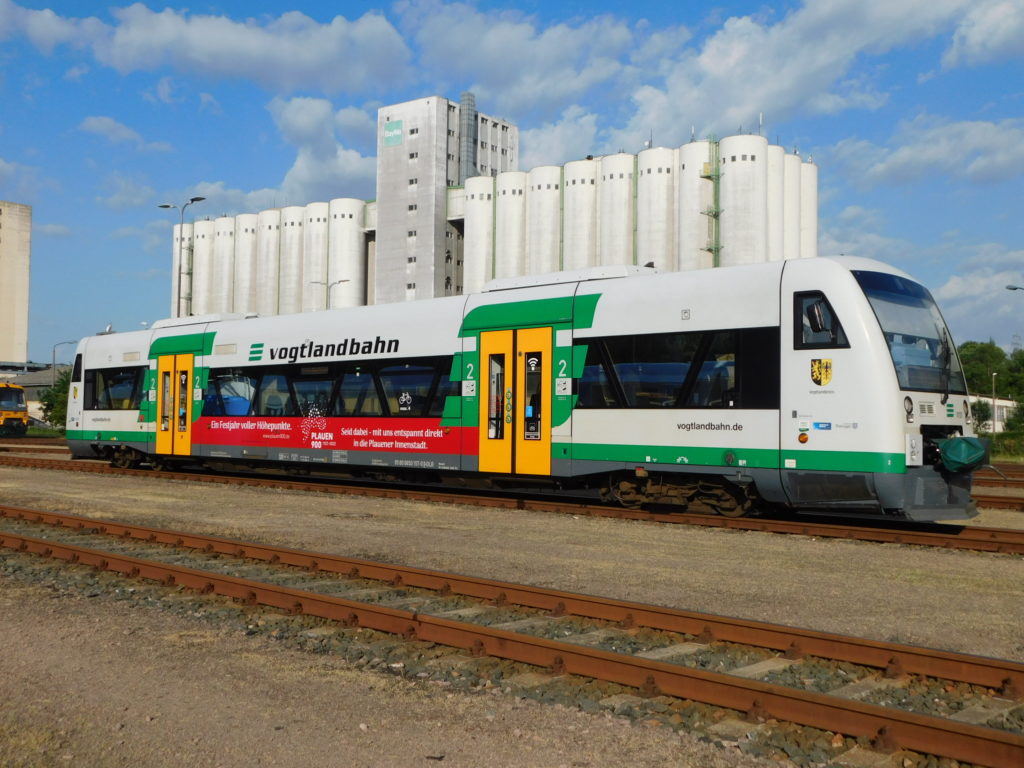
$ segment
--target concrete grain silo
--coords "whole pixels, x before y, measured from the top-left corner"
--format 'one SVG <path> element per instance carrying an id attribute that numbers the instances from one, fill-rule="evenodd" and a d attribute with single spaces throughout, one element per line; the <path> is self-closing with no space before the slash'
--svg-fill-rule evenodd
<path id="1" fill-rule="evenodd" d="M 365 236 L 363 232 L 365 202 L 351 198 L 340 198 L 329 201 L 329 244 L 327 280 L 329 287 L 327 309 L 361 306 L 366 303 L 367 269 L 365 253 Z"/>
<path id="2" fill-rule="evenodd" d="M 678 174 L 674 172 L 677 153 L 672 149 L 658 147 L 642 151 L 637 157 L 636 202 L 636 263 L 640 265 L 652 263 L 656 268 L 673 271 L 676 267 L 677 236 L 676 219 L 676 185 Z"/>
<path id="3" fill-rule="evenodd" d="M 566 163 L 564 167 L 562 214 L 562 265 L 564 270 L 577 270 L 597 266 L 597 181 L 600 171 L 600 161 L 589 159 Z"/>
<path id="4" fill-rule="evenodd" d="M 171 317 L 183 316 L 188 314 L 188 303 L 186 298 L 191 296 L 192 288 L 192 278 L 190 266 L 193 252 L 193 223 L 185 223 L 182 228 L 181 224 L 174 225 L 172 240 L 172 274 L 175 278 L 172 283 Z"/>
<path id="5" fill-rule="evenodd" d="M 257 311 L 256 281 L 258 222 L 258 214 L 241 214 L 235 218 L 234 282 L 233 303 L 232 311 L 240 313 L 253 313 Z"/>
<path id="6" fill-rule="evenodd" d="M 213 251 L 212 278 L 208 293 L 208 312 L 219 313 L 231 312 L 233 303 L 234 279 L 235 219 L 229 215 L 216 218 L 214 223 L 215 227 Z"/>
<path id="7" fill-rule="evenodd" d="M 463 246 L 463 294 L 478 293 L 485 283 L 493 278 L 494 219 L 496 178 L 488 176 L 475 176 L 465 180 L 465 226 Z"/>
<path id="8" fill-rule="evenodd" d="M 721 244 L 720 266 L 763 263 L 767 258 L 767 139 L 754 135 L 740 135 L 723 138 L 720 142 L 720 166 Z"/>
<path id="9" fill-rule="evenodd" d="M 256 312 L 262 316 L 269 316 L 278 314 L 280 247 L 280 233 L 281 213 L 280 209 L 268 209 L 260 212 L 257 216 L 256 292 Z"/>
<path id="10" fill-rule="evenodd" d="M 625 264 L 634 265 L 634 234 L 633 229 L 635 204 L 633 179 L 635 156 L 623 153 L 601 157 L 601 174 L 598 180 L 598 264 L 602 266 Z"/>
<path id="11" fill-rule="evenodd" d="M 214 241 L 215 233 L 215 223 L 207 219 L 194 222 L 193 238 L 192 293 L 188 314 L 195 315 L 211 313 L 211 286 L 213 278 Z"/>
<path id="12" fill-rule="evenodd" d="M 321 310 L 327 308 L 327 268 L 328 264 L 329 204 L 325 202 L 309 203 L 305 208 L 303 228 L 303 245 L 302 296 L 301 311 L 307 312 Z"/>
<path id="13" fill-rule="evenodd" d="M 526 172 L 510 171 L 497 175 L 496 187 L 495 258 L 494 278 L 524 275 L 526 262 L 525 245 L 526 200 L 527 178 Z"/>
<path id="14" fill-rule="evenodd" d="M 280 314 L 298 313 L 302 309 L 303 260 L 303 230 L 305 207 L 291 206 L 281 209 L 281 229 L 278 310 Z"/>
<path id="15" fill-rule="evenodd" d="M 784 159 L 783 198 L 783 215 L 784 219 L 783 234 L 783 254 L 785 259 L 800 258 L 800 226 L 802 211 L 801 189 L 802 163 L 801 158 L 795 154 L 785 154 Z"/>
<path id="16" fill-rule="evenodd" d="M 540 166 L 531 170 L 527 177 L 526 206 L 526 261 L 524 274 L 540 274 L 559 271 L 561 261 L 561 184 L 562 168 L 558 166 Z"/>
<path id="17" fill-rule="evenodd" d="M 715 267 L 713 254 L 709 249 L 717 240 L 716 230 L 717 222 L 709 213 L 713 209 L 715 183 L 712 178 L 717 172 L 717 144 L 703 140 L 689 142 L 678 149 L 677 224 L 677 262 L 675 268 L 682 271 Z"/>
<path id="18" fill-rule="evenodd" d="M 818 219 L 817 215 L 818 197 L 817 189 L 818 179 L 818 170 L 814 162 L 801 162 L 801 193 L 800 244 L 800 258 L 812 258 L 817 256 L 817 231 Z"/>
<path id="19" fill-rule="evenodd" d="M 766 150 L 766 255 L 767 261 L 781 261 L 784 257 L 784 165 L 785 151 L 781 146 L 767 145 Z"/>

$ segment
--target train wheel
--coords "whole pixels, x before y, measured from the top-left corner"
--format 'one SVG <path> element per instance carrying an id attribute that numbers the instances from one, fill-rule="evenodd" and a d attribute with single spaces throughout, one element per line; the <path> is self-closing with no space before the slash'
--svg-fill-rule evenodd
<path id="1" fill-rule="evenodd" d="M 135 450 L 128 448 L 115 449 L 109 463 L 116 468 L 127 469 L 137 468 L 141 461 L 139 454 Z"/>
<path id="2" fill-rule="evenodd" d="M 164 458 L 153 456 L 148 456 L 147 460 L 152 470 L 160 472 L 170 471 L 171 468 L 168 462 Z"/>

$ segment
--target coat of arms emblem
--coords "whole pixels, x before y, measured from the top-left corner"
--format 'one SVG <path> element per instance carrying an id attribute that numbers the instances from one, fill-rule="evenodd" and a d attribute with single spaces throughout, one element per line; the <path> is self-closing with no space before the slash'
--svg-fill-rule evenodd
<path id="1" fill-rule="evenodd" d="M 819 386 L 826 386 L 831 382 L 832 376 L 832 359 L 811 359 L 811 378 L 814 383 Z"/>

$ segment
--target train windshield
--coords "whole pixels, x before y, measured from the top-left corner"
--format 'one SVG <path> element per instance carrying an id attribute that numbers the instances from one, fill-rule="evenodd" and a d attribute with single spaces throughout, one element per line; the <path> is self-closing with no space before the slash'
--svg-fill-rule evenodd
<path id="1" fill-rule="evenodd" d="M 0 389 L 0 410 L 25 410 L 24 391 L 19 389 L 4 387 Z"/>
<path id="2" fill-rule="evenodd" d="M 874 311 L 888 345 L 901 388 L 907 390 L 962 394 L 967 394 L 965 381 L 959 361 L 944 321 L 930 293 L 920 284 L 895 275 L 864 271 L 853 271 L 854 276 L 864 291 Z"/>

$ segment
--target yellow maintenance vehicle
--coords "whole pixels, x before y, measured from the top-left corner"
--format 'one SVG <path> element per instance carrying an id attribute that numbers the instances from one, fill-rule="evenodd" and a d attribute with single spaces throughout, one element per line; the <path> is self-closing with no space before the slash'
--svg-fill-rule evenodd
<path id="1" fill-rule="evenodd" d="M 18 385 L 7 383 L 0 381 L 0 436 L 22 436 L 26 434 L 29 421 L 24 388 Z"/>

